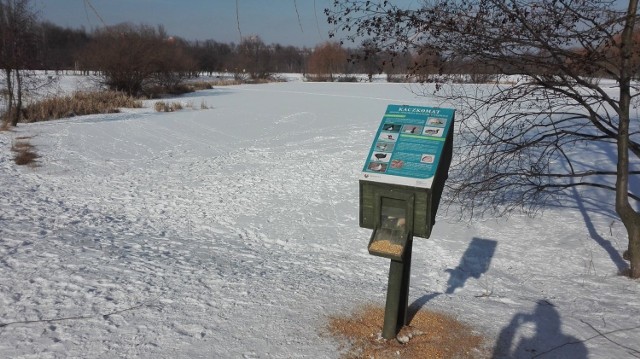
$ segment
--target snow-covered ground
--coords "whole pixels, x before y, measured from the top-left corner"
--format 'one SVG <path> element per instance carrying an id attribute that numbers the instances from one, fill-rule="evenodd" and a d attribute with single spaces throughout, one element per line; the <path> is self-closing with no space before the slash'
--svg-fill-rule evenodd
<path id="1" fill-rule="evenodd" d="M 196 108 L 170 113 L 153 113 L 151 102 L 146 109 L 26 125 L 0 135 L 0 358 L 134 358 L 338 358 L 339 344 L 324 332 L 328 316 L 350 313 L 365 304 L 384 306 L 389 261 L 366 253 L 370 230 L 358 228 L 358 178 L 373 136 L 388 104 L 439 106 L 438 100 L 416 96 L 404 85 L 379 82 L 330 84 L 298 82 L 222 87 L 178 98 Z M 448 313 L 483 333 L 505 358 L 640 358 L 640 283 L 616 274 L 626 265 L 619 254 L 626 248 L 625 230 L 612 209 L 613 196 L 584 193 L 588 200 L 574 200 L 534 218 L 519 216 L 468 223 L 441 211 L 431 238 L 414 240 L 410 294 L 411 309 L 426 308 Z M 39 168 L 16 167 L 9 149 L 12 141 L 29 135 L 41 156 Z"/>

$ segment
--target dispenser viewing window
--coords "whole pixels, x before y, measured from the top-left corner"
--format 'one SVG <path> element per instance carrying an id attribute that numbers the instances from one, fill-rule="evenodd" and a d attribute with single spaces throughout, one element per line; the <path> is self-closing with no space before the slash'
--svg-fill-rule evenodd
<path id="1" fill-rule="evenodd" d="M 384 257 L 399 261 L 402 261 L 407 243 L 409 239 L 408 222 L 409 222 L 407 201 L 393 198 L 382 197 L 380 200 L 380 212 L 379 225 L 374 231 L 371 237 L 368 249 L 370 254 Z"/>
<path id="2" fill-rule="evenodd" d="M 407 247 L 410 243 L 412 236 L 412 232 L 414 217 L 414 211 L 415 196 L 410 193 L 404 193 L 391 190 L 381 189 L 373 195 L 374 208 L 373 211 L 376 215 L 375 222 L 373 226 L 373 232 L 370 239 L 368 249 L 370 254 L 383 257 L 389 258 L 396 261 L 402 262 L 407 252 Z"/>
<path id="3" fill-rule="evenodd" d="M 406 209 L 405 202 L 401 200 L 394 199 L 388 198 L 382 198 L 381 209 L 381 217 L 380 219 L 381 223 L 380 227 L 386 229 L 393 231 L 404 231 L 406 226 Z"/>

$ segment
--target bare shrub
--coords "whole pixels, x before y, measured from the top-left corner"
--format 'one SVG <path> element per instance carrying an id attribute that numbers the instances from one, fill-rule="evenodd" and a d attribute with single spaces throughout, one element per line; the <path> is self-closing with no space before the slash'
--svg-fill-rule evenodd
<path id="1" fill-rule="evenodd" d="M 263 84 L 275 82 L 271 76 L 264 78 L 258 78 L 246 80 L 245 83 L 252 84 Z"/>
<path id="2" fill-rule="evenodd" d="M 184 93 L 191 92 L 206 90 L 212 89 L 217 86 L 223 86 L 240 85 L 248 82 L 247 80 L 225 79 L 216 79 L 218 80 L 200 81 L 189 81 L 183 84 L 181 88 L 185 90 Z"/>
<path id="3" fill-rule="evenodd" d="M 239 85 L 244 83 L 235 79 L 220 79 L 222 80 L 217 80 L 208 82 L 212 87 L 215 86 L 222 86 Z"/>
<path id="4" fill-rule="evenodd" d="M 341 77 L 337 77 L 337 82 L 358 82 L 358 78 L 355 76 L 339 76 Z"/>
<path id="5" fill-rule="evenodd" d="M 330 82 L 334 80 L 327 75 L 311 74 L 307 73 L 306 75 L 305 73 L 305 78 L 307 81 L 318 82 Z"/>
<path id="6" fill-rule="evenodd" d="M 387 82 L 392 83 L 404 83 L 413 82 L 407 74 L 401 74 L 387 73 L 386 80 L 387 78 Z"/>
<path id="7" fill-rule="evenodd" d="M 157 112 L 172 112 L 183 109 L 183 107 L 181 103 L 177 102 L 168 103 L 163 101 L 159 101 L 155 103 L 154 107 Z"/>
<path id="8" fill-rule="evenodd" d="M 194 91 L 199 91 L 204 90 L 213 89 L 213 82 L 199 81 L 197 82 L 192 82 L 188 83 L 188 86 Z"/>
<path id="9" fill-rule="evenodd" d="M 416 313 L 410 324 L 402 328 L 397 336 L 398 340 L 383 340 L 380 335 L 384 322 L 384 308 L 366 306 L 349 318 L 339 317 L 330 318 L 328 328 L 330 334 L 334 336 L 347 341 L 342 358 L 403 358 L 407 359 L 430 358 L 475 358 L 488 358 L 492 355 L 485 339 L 468 326 L 445 314 L 422 310 Z"/>
<path id="10" fill-rule="evenodd" d="M 11 122 L 5 119 L 0 119 L 0 132 L 9 131 L 11 128 L 10 123 Z"/>
<path id="11" fill-rule="evenodd" d="M 497 76 L 495 74 L 479 73 L 471 73 L 470 76 L 470 82 L 476 84 L 496 83 Z"/>
<path id="12" fill-rule="evenodd" d="M 14 162 L 18 165 L 23 165 L 36 166 L 37 164 L 36 160 L 40 157 L 35 151 L 35 147 L 31 145 L 29 141 L 30 137 L 18 137 L 15 142 L 12 143 L 11 150 L 14 154 Z"/>

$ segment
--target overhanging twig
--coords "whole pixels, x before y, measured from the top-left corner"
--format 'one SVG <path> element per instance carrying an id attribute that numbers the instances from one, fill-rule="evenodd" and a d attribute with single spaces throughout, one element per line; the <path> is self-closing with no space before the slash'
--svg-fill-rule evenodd
<path id="1" fill-rule="evenodd" d="M 618 343 L 606 336 L 608 335 L 620 332 L 635 330 L 640 328 L 640 326 L 638 326 L 627 328 L 623 328 L 606 332 L 602 332 L 595 328 L 589 323 L 583 320 L 580 321 L 586 324 L 593 330 L 598 334 L 583 340 L 579 340 L 568 342 L 558 346 L 552 348 L 544 352 L 539 353 L 531 358 L 537 358 L 568 345 L 584 343 L 588 341 L 599 337 L 603 337 L 609 341 L 625 349 L 629 350 L 633 353 L 640 355 L 640 351 L 633 348 L 628 347 Z"/>
<path id="2" fill-rule="evenodd" d="M 55 322 L 68 320 L 72 320 L 87 319 L 95 317 L 99 315 L 105 319 L 110 316 L 122 313 L 140 308 L 157 299 L 156 297 L 155 299 L 143 302 L 135 306 L 128 308 L 111 312 L 105 314 L 76 316 L 56 318 L 48 319 L 30 320 L 9 322 L 5 323 L 0 323 L 0 329 L 11 325 L 22 324 L 45 323 Z"/>

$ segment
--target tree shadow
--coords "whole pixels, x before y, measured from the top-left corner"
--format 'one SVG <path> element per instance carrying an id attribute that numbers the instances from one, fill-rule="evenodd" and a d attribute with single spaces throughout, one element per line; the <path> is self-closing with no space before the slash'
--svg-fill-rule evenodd
<path id="1" fill-rule="evenodd" d="M 553 304 L 545 300 L 540 300 L 532 313 L 519 313 L 514 316 L 508 326 L 502 329 L 494 347 L 493 359 L 549 358 L 584 359 L 588 357 L 588 351 L 583 342 L 571 336 L 562 333 L 560 315 Z M 525 331 L 532 325 L 536 326 L 533 337 L 526 336 Z"/>
<path id="2" fill-rule="evenodd" d="M 600 235 L 596 229 L 590 218 L 589 213 L 582 199 L 575 188 L 573 188 L 576 204 L 581 213 L 591 238 L 606 251 L 613 262 L 617 266 L 618 272 L 622 272 L 628 268 L 628 265 L 619 252 L 613 245 L 611 241 L 607 240 Z"/>
<path id="3" fill-rule="evenodd" d="M 473 238 L 462 257 L 458 266 L 454 269 L 448 269 L 446 270 L 450 275 L 446 292 L 448 294 L 454 293 L 455 289 L 463 287 L 466 281 L 472 277 L 477 279 L 488 270 L 497 246 L 497 241 L 493 240 L 477 238 Z"/>
<path id="4" fill-rule="evenodd" d="M 616 265 L 618 272 L 623 272 L 628 269 L 628 264 L 623 258 L 621 254 L 614 246 L 611 241 L 606 239 L 599 234 L 591 218 L 594 215 L 601 215 L 615 221 L 620 219 L 615 210 L 614 203 L 611 199 L 611 190 L 598 188 L 590 186 L 574 186 L 557 195 L 553 205 L 558 208 L 569 208 L 579 210 L 591 238 L 606 251 L 612 261 Z M 616 148 L 610 144 L 597 143 L 590 146 L 590 157 L 573 161 L 571 170 L 586 171 L 592 170 L 597 171 L 616 170 L 617 155 Z M 604 184 L 615 187 L 615 176 L 602 176 L 590 176 L 589 182 Z M 636 176 L 629 176 L 629 192 L 640 193 L 640 178 Z M 630 199 L 630 204 L 640 210 L 640 203 Z M 639 165 L 636 163 L 631 163 L 632 170 Z M 570 183 L 574 183 L 572 178 Z"/>

